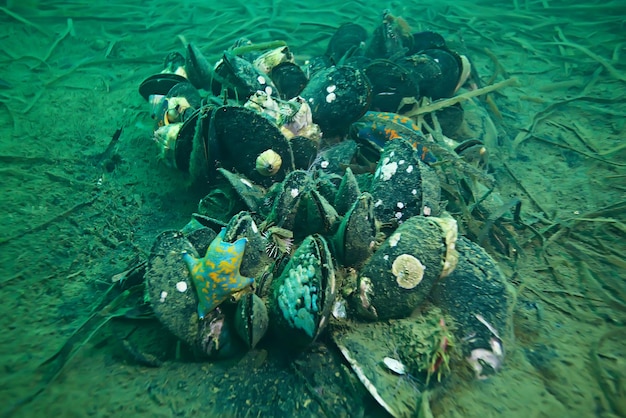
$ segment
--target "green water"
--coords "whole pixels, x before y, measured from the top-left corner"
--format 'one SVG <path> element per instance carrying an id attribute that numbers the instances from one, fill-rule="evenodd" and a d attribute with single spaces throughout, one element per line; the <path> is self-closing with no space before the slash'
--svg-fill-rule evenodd
<path id="1" fill-rule="evenodd" d="M 519 199 L 524 227 L 505 226 L 518 246 L 504 254 L 495 242 L 483 243 L 515 290 L 503 369 L 486 380 L 477 380 L 461 356 L 451 364 L 451 373 L 433 386 L 421 416 L 454 417 L 559 417 L 626 416 L 624 325 L 626 321 L 626 239 L 625 153 L 626 119 L 626 65 L 623 34 L 626 9 L 620 2 L 512 1 L 450 1 L 390 2 L 374 7 L 364 2 L 221 2 L 67 2 L 53 1 L 7 2 L 0 7 L 0 162 L 0 330 L 0 408 L 6 416 L 24 417 L 201 416 L 387 416 L 385 410 L 371 397 L 328 336 L 298 355 L 287 356 L 270 343 L 226 361 L 193 360 L 155 320 L 132 319 L 105 321 L 100 313 L 91 319 L 115 276 L 148 257 L 154 238 L 163 230 L 183 228 L 207 191 L 190 185 L 189 177 L 158 160 L 149 109 L 137 90 L 143 78 L 160 71 L 164 55 L 193 41 L 212 63 L 238 38 L 247 37 L 255 42 L 286 41 L 299 63 L 324 51 L 333 32 L 344 22 L 356 22 L 371 31 L 380 21 L 383 7 L 404 18 L 413 31 L 433 30 L 444 36 L 450 47 L 470 57 L 482 86 L 516 77 L 517 82 L 490 94 L 490 99 L 465 102 L 466 121 L 479 114 L 491 121 L 471 130 L 490 152 L 490 169 L 504 202 Z M 461 220 L 466 232 L 479 237 L 486 219 L 476 226 L 471 217 Z M 415 389 L 408 379 L 397 379 L 397 390 L 409 393 Z M 417 417 L 418 393 L 411 408 Z"/>

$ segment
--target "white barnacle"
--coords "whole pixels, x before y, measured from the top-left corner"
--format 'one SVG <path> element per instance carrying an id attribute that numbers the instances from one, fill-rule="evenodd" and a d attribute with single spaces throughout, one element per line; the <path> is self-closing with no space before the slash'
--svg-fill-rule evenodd
<path id="1" fill-rule="evenodd" d="M 243 179 L 243 178 L 239 180 L 246 186 L 250 188 L 254 187 L 253 186 L 247 179 Z"/>
<path id="2" fill-rule="evenodd" d="M 397 202 L 397 205 L 396 205 L 398 209 L 403 209 L 405 205 L 404 204 L 403 202 Z"/>
<path id="3" fill-rule="evenodd" d="M 383 203 L 382 199 L 378 199 L 374 204 L 374 207 L 378 207 L 383 204 Z"/>
<path id="4" fill-rule="evenodd" d="M 160 295 L 160 302 L 163 303 L 164 303 L 168 295 L 168 292 L 164 291 L 162 291 Z"/>
<path id="5" fill-rule="evenodd" d="M 292 188 L 290 191 L 291 196 L 294 198 L 296 198 L 299 194 L 299 190 L 296 188 Z"/>
<path id="6" fill-rule="evenodd" d="M 329 161 L 323 160 L 325 161 L 321 161 L 320 166 L 322 169 L 326 169 L 329 165 Z"/>
<path id="7" fill-rule="evenodd" d="M 399 165 L 395 162 L 390 162 L 392 163 L 384 164 L 380 169 L 380 177 L 381 177 L 383 181 L 387 181 L 396 173 L 398 166 Z"/>
<path id="8" fill-rule="evenodd" d="M 329 93 L 333 93 L 336 89 L 337 86 L 335 85 L 331 85 L 327 87 L 326 90 Z"/>
<path id="9" fill-rule="evenodd" d="M 262 85 L 265 85 L 266 83 L 266 81 L 264 77 L 260 75 L 257 78 L 258 83 Z"/>
<path id="10" fill-rule="evenodd" d="M 414 169 L 413 165 L 409 165 L 406 170 L 406 172 L 410 174 L 413 170 Z"/>
<path id="11" fill-rule="evenodd" d="M 395 233 L 389 237 L 389 246 L 391 247 L 395 247 L 399 242 L 401 237 L 401 233 Z"/>
<path id="12" fill-rule="evenodd" d="M 332 103 L 336 98 L 336 94 L 333 92 L 327 95 L 325 100 L 326 100 L 327 103 Z"/>
<path id="13" fill-rule="evenodd" d="M 188 287 L 187 283 L 184 281 L 180 281 L 176 283 L 176 288 L 179 292 L 183 293 L 187 291 Z"/>

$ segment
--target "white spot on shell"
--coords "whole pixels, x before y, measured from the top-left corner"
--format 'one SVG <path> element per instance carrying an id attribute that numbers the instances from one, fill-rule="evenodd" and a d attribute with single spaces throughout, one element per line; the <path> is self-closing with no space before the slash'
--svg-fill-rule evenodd
<path id="1" fill-rule="evenodd" d="M 266 84 L 266 81 L 264 77 L 260 75 L 257 78 L 258 83 L 262 85 Z"/>
<path id="2" fill-rule="evenodd" d="M 374 207 L 378 207 L 383 204 L 383 201 L 380 199 L 379 199 L 374 203 Z"/>
<path id="3" fill-rule="evenodd" d="M 326 99 L 325 99 L 327 103 L 332 103 L 336 98 L 336 94 L 334 93 L 329 93 L 326 97 Z"/>
<path id="4" fill-rule="evenodd" d="M 405 205 L 403 205 L 405 204 L 401 202 L 397 202 L 397 208 L 402 209 L 403 209 Z"/>
<path id="5" fill-rule="evenodd" d="M 162 291 L 160 295 L 160 302 L 163 303 L 164 303 L 168 295 L 168 292 L 164 291 Z"/>
<path id="6" fill-rule="evenodd" d="M 327 87 L 326 90 L 329 93 L 333 93 L 336 89 L 336 85 L 331 85 Z"/>
<path id="7" fill-rule="evenodd" d="M 402 288 L 407 289 L 414 289 L 422 280 L 424 275 L 425 267 L 417 258 L 409 254 L 402 254 L 394 260 L 392 267 L 392 272 L 396 279 L 397 284 Z"/>
<path id="8" fill-rule="evenodd" d="M 409 165 L 406 170 L 407 173 L 411 173 L 412 172 L 414 167 L 412 166 L 414 165 Z"/>
<path id="9" fill-rule="evenodd" d="M 273 91 L 271 86 L 267 86 L 264 90 L 267 95 L 270 96 L 272 95 Z"/>
<path id="10" fill-rule="evenodd" d="M 298 196 L 299 194 L 299 190 L 296 188 L 292 188 L 290 191 L 291 196 L 294 198 Z"/>
<path id="11" fill-rule="evenodd" d="M 333 306 L 332 311 L 333 316 L 337 319 L 345 319 L 347 316 L 346 304 L 345 300 L 341 299 L 340 299 L 336 301 L 335 302 Z"/>
<path id="12" fill-rule="evenodd" d="M 400 165 L 404 164 L 405 162 L 405 160 L 401 159 L 403 160 L 399 160 L 398 163 Z"/>
<path id="13" fill-rule="evenodd" d="M 426 216 L 430 216 L 432 212 L 432 209 L 428 206 L 424 206 L 423 209 L 423 215 Z"/>
<path id="14" fill-rule="evenodd" d="M 185 281 L 181 281 L 176 283 L 176 288 L 179 292 L 183 293 L 187 291 L 188 287 L 187 283 Z"/>
<path id="15" fill-rule="evenodd" d="M 241 182 L 245 185 L 250 188 L 254 187 L 253 186 L 247 179 L 240 179 Z"/>
<path id="16" fill-rule="evenodd" d="M 252 220 L 251 227 L 252 229 L 255 234 L 258 233 L 258 228 L 255 222 L 253 221 Z"/>
<path id="17" fill-rule="evenodd" d="M 329 161 L 324 160 L 324 161 L 321 162 L 320 165 L 321 168 L 326 169 L 329 165 Z"/>
<path id="18" fill-rule="evenodd" d="M 406 373 L 406 368 L 402 362 L 396 359 L 389 357 L 384 357 L 383 362 L 388 369 L 394 373 L 398 375 L 405 375 Z"/>
<path id="19" fill-rule="evenodd" d="M 417 193 L 417 191 L 418 190 L 414 189 L 410 192 L 414 195 L 418 194 Z"/>
<path id="20" fill-rule="evenodd" d="M 389 255 L 387 254 L 383 256 L 383 258 L 385 261 L 389 260 Z"/>
<path id="21" fill-rule="evenodd" d="M 399 242 L 401 237 L 401 233 L 395 233 L 389 237 L 389 246 L 391 247 L 395 247 Z"/>
<path id="22" fill-rule="evenodd" d="M 381 177 L 383 181 L 387 181 L 396 173 L 398 166 L 396 162 L 392 162 L 388 164 L 384 164 L 380 169 L 380 177 Z"/>
<path id="23" fill-rule="evenodd" d="M 400 212 L 395 212 L 394 215 L 396 219 L 400 220 L 402 218 L 403 214 Z"/>

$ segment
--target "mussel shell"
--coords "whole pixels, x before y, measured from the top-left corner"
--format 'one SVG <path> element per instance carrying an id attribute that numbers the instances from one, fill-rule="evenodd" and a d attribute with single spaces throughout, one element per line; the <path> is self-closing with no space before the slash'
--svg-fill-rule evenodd
<path id="1" fill-rule="evenodd" d="M 355 54 L 360 47 L 364 44 L 368 36 L 366 29 L 360 25 L 353 23 L 345 23 L 338 28 L 329 41 L 326 53 L 333 63 L 338 64 L 344 59 Z"/>
<path id="2" fill-rule="evenodd" d="M 170 73 L 175 73 L 179 68 L 184 66 L 186 59 L 181 53 L 177 52 L 170 52 L 164 59 L 163 68 L 163 72 Z"/>
<path id="3" fill-rule="evenodd" d="M 198 257 L 198 252 L 180 231 L 165 231 L 156 238 L 151 250 L 145 275 L 146 287 L 146 295 L 149 299 L 153 310 L 156 317 L 170 332 L 193 348 L 196 352 L 212 357 L 221 357 L 232 355 L 236 344 L 231 341 L 232 337 L 228 322 L 219 310 L 211 311 L 202 321 L 198 321 L 197 312 L 198 301 L 195 288 L 190 276 L 188 268 L 181 255 L 184 250 Z M 220 332 L 212 334 L 212 325 L 216 322 L 223 324 Z M 205 235 L 202 239 L 212 239 L 210 235 Z M 217 235 L 213 232 L 213 238 Z M 201 247 L 206 244 L 200 243 Z"/>
<path id="4" fill-rule="evenodd" d="M 318 151 L 318 144 L 307 137 L 301 136 L 296 136 L 289 140 L 293 155 L 294 169 L 302 169 L 304 170 L 309 168 L 315 159 Z"/>
<path id="5" fill-rule="evenodd" d="M 443 135 L 450 138 L 456 137 L 456 134 L 463 124 L 465 112 L 460 103 L 455 104 L 457 105 L 450 106 L 435 112 L 436 116 L 441 128 Z M 432 127 L 432 119 L 430 114 L 425 115 L 425 119 Z"/>
<path id="6" fill-rule="evenodd" d="M 190 43 L 187 47 L 186 51 L 185 68 L 189 82 L 196 88 L 208 90 L 211 86 L 212 74 L 211 66 L 208 61 L 197 47 Z"/>
<path id="7" fill-rule="evenodd" d="M 302 69 L 296 64 L 289 62 L 285 62 L 273 67 L 269 75 L 277 89 L 281 99 L 286 100 L 292 99 L 300 94 L 308 82 L 306 75 Z"/>
<path id="8" fill-rule="evenodd" d="M 375 111 L 392 112 L 397 112 L 403 98 L 418 98 L 420 94 L 418 82 L 414 78 L 408 70 L 397 64 L 387 60 L 375 60 L 368 65 L 365 69 L 365 73 L 369 80 L 372 86 L 372 102 L 370 109 Z"/>
<path id="9" fill-rule="evenodd" d="M 253 293 L 248 293 L 239 300 L 235 313 L 234 326 L 238 334 L 244 341 L 248 348 L 253 349 L 265 334 L 268 328 L 269 322 L 268 312 L 264 302 L 260 297 Z"/>
<path id="10" fill-rule="evenodd" d="M 438 49 L 445 48 L 446 44 L 445 40 L 442 35 L 435 32 L 429 31 L 424 31 L 422 32 L 418 32 L 413 34 L 413 43 L 412 48 L 408 51 L 407 55 L 412 55 L 418 53 L 428 49 Z"/>
<path id="11" fill-rule="evenodd" d="M 482 247 L 464 237 L 459 237 L 456 246 L 459 256 L 457 267 L 448 277 L 437 282 L 431 293 L 431 297 L 436 304 L 454 316 L 456 325 L 455 333 L 459 336 L 475 335 L 462 348 L 464 356 L 469 355 L 473 349 L 480 348 L 490 349 L 489 340 L 495 337 L 490 330 L 475 317 L 480 315 L 499 332 L 502 337 L 508 335 L 509 311 L 513 299 L 513 295 L 505 278 L 496 263 Z"/>
<path id="12" fill-rule="evenodd" d="M 330 313 L 336 294 L 336 283 L 334 263 L 326 241 L 321 235 L 312 235 L 304 239 L 289 261 L 280 275 L 272 283 L 273 292 L 270 301 L 270 315 L 271 325 L 278 337 L 291 347 L 301 348 L 314 342 L 324 330 L 328 322 Z M 304 278 L 302 270 L 298 271 L 299 265 L 304 267 L 311 277 Z"/>
<path id="13" fill-rule="evenodd" d="M 334 238 L 335 252 L 342 265 L 357 268 L 370 257 L 373 250 L 373 246 L 377 233 L 377 229 L 374 214 L 374 202 L 372 196 L 368 193 L 363 193 L 356 200 L 344 217 Z"/>
<path id="14" fill-rule="evenodd" d="M 408 70 L 418 82 L 421 96 L 428 97 L 434 100 L 452 96 L 459 80 L 461 68 L 457 59 L 451 52 L 441 49 L 430 49 L 414 55 L 400 59 L 397 63 Z"/>
<path id="15" fill-rule="evenodd" d="M 244 203 L 248 211 L 255 213 L 264 215 L 265 207 L 264 203 L 265 201 L 266 190 L 260 186 L 254 183 L 241 174 L 231 172 L 222 168 L 218 168 L 218 172 L 228 181 L 233 189 Z"/>
<path id="16" fill-rule="evenodd" d="M 446 256 L 445 231 L 435 219 L 430 217 L 415 216 L 402 223 L 369 259 L 359 273 L 359 289 L 366 287 L 363 281 L 367 280 L 371 285 L 371 289 L 365 296 L 376 312 L 378 319 L 399 318 L 406 317 L 426 299 L 431 289 L 442 273 Z M 401 256 L 410 256 L 415 258 L 424 266 L 423 275 L 420 282 L 411 288 L 402 287 L 392 270 L 394 262 Z M 362 303 L 362 299 L 358 297 L 354 299 L 357 304 Z"/>
<path id="17" fill-rule="evenodd" d="M 188 102 L 194 110 L 200 108 L 202 102 L 202 98 L 200 94 L 196 88 L 189 82 L 183 82 L 175 85 L 170 89 L 166 96 L 167 98 L 180 97 L 184 97 Z"/>
<path id="18" fill-rule="evenodd" d="M 328 56 L 324 55 L 316 56 L 309 59 L 306 63 L 304 70 L 305 74 L 309 80 L 317 73 L 328 68 L 332 66 L 333 64 Z"/>
<path id="19" fill-rule="evenodd" d="M 233 89 L 236 93 L 236 97 L 242 104 L 253 94 L 257 91 L 263 91 L 275 97 L 278 95 L 278 90 L 268 75 L 261 72 L 250 62 L 232 53 L 227 51 L 215 67 L 215 74 L 219 81 L 225 86 Z"/>
<path id="20" fill-rule="evenodd" d="M 436 214 L 439 209 L 439 184 L 436 173 L 426 164 L 421 160 L 410 142 L 402 138 L 398 138 L 388 142 L 381 157 L 372 182 L 371 192 L 374 197 L 375 214 L 378 220 L 384 223 L 395 219 L 399 222 L 403 222 L 412 217 L 423 213 L 427 205 L 426 213 Z"/>
<path id="21" fill-rule="evenodd" d="M 300 95 L 308 101 L 313 115 L 313 122 L 317 123 L 325 136 L 344 135 L 350 124 L 360 118 L 369 108 L 371 101 L 371 87 L 369 81 L 362 71 L 348 66 L 328 68 L 317 72 L 311 79 Z"/>
<path id="22" fill-rule="evenodd" d="M 304 189 L 305 190 L 312 188 L 311 180 L 307 172 L 302 170 L 296 170 L 289 173 L 283 182 L 279 183 L 277 194 L 273 201 L 272 208 L 266 222 L 288 230 L 294 230 L 296 223 L 296 217 Z"/>
<path id="23" fill-rule="evenodd" d="M 193 132 L 191 152 L 189 159 L 189 172 L 193 180 L 198 184 L 204 184 L 212 182 L 215 177 L 218 164 L 221 159 L 221 152 L 219 144 L 214 136 L 209 134 L 212 126 L 212 118 L 216 110 L 214 106 L 204 106 L 198 110 L 197 115 L 192 116 L 183 126 L 183 130 L 190 133 Z M 196 119 L 195 124 L 192 118 Z"/>
<path id="24" fill-rule="evenodd" d="M 139 94 L 148 102 L 150 95 L 157 95 L 166 96 L 173 87 L 178 84 L 187 82 L 186 78 L 177 74 L 169 73 L 159 73 L 148 77 L 139 85 Z"/>
<path id="25" fill-rule="evenodd" d="M 248 277 L 258 277 L 272 261 L 266 254 L 266 241 L 261 234 L 252 216 L 248 212 L 242 211 L 232 217 L 227 225 L 223 240 L 226 242 L 234 242 L 242 237 L 247 239 L 245 250 L 240 268 L 241 275 Z"/>
<path id="26" fill-rule="evenodd" d="M 361 193 L 359 185 L 350 167 L 347 167 L 341 181 L 334 199 L 334 206 L 338 213 L 342 216 L 348 212 Z"/>
<path id="27" fill-rule="evenodd" d="M 293 169 L 293 160 L 289 142 L 275 125 L 269 119 L 250 109 L 238 106 L 224 106 L 215 110 L 212 115 L 210 131 L 208 135 L 208 142 L 214 141 L 218 145 L 220 152 L 219 162 L 222 167 L 232 171 L 236 171 L 242 174 L 255 183 L 267 187 L 274 182 L 282 181 L 288 171 Z M 274 150 L 282 159 L 281 168 L 271 177 L 261 175 L 256 169 L 257 156 L 269 149 Z"/>

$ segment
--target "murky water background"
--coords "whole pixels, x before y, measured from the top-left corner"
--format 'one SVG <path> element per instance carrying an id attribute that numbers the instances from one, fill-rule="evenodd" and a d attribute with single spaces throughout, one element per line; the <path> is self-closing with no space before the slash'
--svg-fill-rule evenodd
<path id="1" fill-rule="evenodd" d="M 154 369 L 130 361 L 115 327 L 105 326 L 79 350 L 52 381 L 38 366 L 60 349 L 87 317 L 115 275 L 146 255 L 157 232 L 184 226 L 202 194 L 189 188 L 184 176 L 159 162 L 151 139 L 152 121 L 137 88 L 142 79 L 159 70 L 165 53 L 183 49 L 183 40 L 195 42 L 212 62 L 237 38 L 245 36 L 256 42 L 285 39 L 299 60 L 323 52 L 330 36 L 342 22 L 353 21 L 371 30 L 379 21 L 381 9 L 359 2 L 191 2 L 10 1 L 0 8 L 0 162 L 0 280 L 2 337 L 0 341 L 0 404 L 13 416 L 213 416 L 252 416 L 385 415 L 353 378 L 340 378 L 355 385 L 334 388 L 346 392 L 342 410 L 324 410 L 327 388 L 306 370 L 283 363 L 254 376 L 245 372 L 263 364 L 263 357 L 225 364 L 168 362 Z M 430 406 L 435 416 L 624 416 L 626 291 L 625 280 L 626 197 L 624 193 L 626 116 L 625 7 L 619 2 L 516 1 L 485 2 L 453 1 L 390 2 L 384 5 L 405 18 L 414 30 L 437 30 L 453 47 L 470 56 L 485 84 L 517 76 L 519 83 L 491 95 L 493 103 L 476 102 L 490 111 L 495 128 L 482 138 L 492 153 L 491 162 L 501 195 L 520 198 L 526 229 L 512 232 L 523 253 L 514 258 L 492 252 L 517 293 L 514 315 L 515 341 L 509 346 L 504 370 L 486 381 L 474 381 L 462 365 L 432 393 Z M 325 347 L 317 347 L 310 355 L 326 363 Z M 106 153 L 115 131 L 124 128 L 112 152 Z"/>

